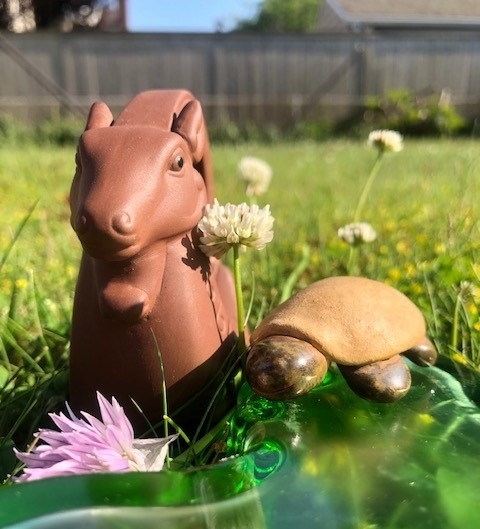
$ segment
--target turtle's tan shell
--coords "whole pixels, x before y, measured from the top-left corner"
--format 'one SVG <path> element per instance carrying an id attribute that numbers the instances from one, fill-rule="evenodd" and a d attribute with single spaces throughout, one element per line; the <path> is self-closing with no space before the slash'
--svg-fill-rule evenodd
<path id="1" fill-rule="evenodd" d="M 350 277 L 333 277 L 316 282 L 299 292 L 270 312 L 253 333 L 250 342 L 254 344 L 269 336 L 278 335 L 287 335 L 307 341 L 319 350 L 330 360 L 343 365 L 362 365 L 381 360 L 385 360 L 414 346 L 424 339 L 426 332 L 425 320 L 418 307 L 399 291 L 383 283 L 365 278 Z"/>

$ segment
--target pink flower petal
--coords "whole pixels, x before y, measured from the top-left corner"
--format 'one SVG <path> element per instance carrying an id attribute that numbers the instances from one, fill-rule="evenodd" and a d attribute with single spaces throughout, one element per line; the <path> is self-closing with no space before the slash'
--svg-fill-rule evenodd
<path id="1" fill-rule="evenodd" d="M 17 458 L 26 465 L 23 474 L 15 481 L 30 481 L 49 477 L 96 472 L 124 472 L 132 470 L 160 470 L 163 466 L 168 450 L 168 445 L 177 435 L 161 439 L 134 440 L 133 428 L 124 411 L 114 397 L 110 403 L 101 394 L 97 393 L 98 401 L 102 420 L 82 411 L 81 418 L 77 417 L 67 404 L 68 417 L 63 413 L 49 415 L 59 430 L 41 429 L 35 434 L 37 441 L 30 452 L 15 451 Z"/>

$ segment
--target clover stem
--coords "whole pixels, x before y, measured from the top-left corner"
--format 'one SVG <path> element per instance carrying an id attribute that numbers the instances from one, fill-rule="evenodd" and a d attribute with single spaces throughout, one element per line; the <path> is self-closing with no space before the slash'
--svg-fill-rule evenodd
<path id="1" fill-rule="evenodd" d="M 349 256 L 347 266 L 347 274 L 351 276 L 355 274 L 356 270 L 356 266 L 355 259 L 358 252 L 358 247 L 354 245 L 350 245 L 349 252 Z"/>
<path id="2" fill-rule="evenodd" d="M 353 219 L 353 222 L 357 222 L 359 221 L 368 196 L 381 164 L 383 153 L 380 149 L 374 164 L 366 181 L 363 189 L 357 204 Z"/>
<path id="3" fill-rule="evenodd" d="M 240 246 L 236 243 L 233 247 L 233 269 L 236 300 L 237 309 L 238 339 L 238 344 L 241 351 L 242 351 L 245 345 L 244 334 L 245 320 L 245 316 L 243 299 L 241 278 L 240 259 L 239 252 L 240 254 Z"/>

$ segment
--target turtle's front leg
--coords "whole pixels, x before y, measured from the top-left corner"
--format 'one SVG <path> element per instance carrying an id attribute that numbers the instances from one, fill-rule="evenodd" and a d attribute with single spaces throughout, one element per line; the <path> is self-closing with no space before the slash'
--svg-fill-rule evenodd
<path id="1" fill-rule="evenodd" d="M 339 369 L 349 386 L 357 395 L 368 400 L 383 403 L 393 402 L 403 397 L 409 390 L 411 383 L 410 371 L 405 363 L 399 355 L 395 355 L 389 359 L 375 362 L 361 366 L 350 366 L 337 364 Z"/>
<path id="2" fill-rule="evenodd" d="M 428 367 L 434 365 L 436 362 L 438 354 L 435 347 L 429 339 L 426 336 L 421 342 L 407 350 L 401 353 L 403 355 L 416 364 L 422 367 Z"/>

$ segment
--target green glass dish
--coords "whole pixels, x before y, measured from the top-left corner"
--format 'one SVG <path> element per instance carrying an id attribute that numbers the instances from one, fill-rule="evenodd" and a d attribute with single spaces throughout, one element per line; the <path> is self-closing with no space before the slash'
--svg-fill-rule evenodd
<path id="1" fill-rule="evenodd" d="M 460 380 L 440 368 L 418 368 L 412 365 L 412 389 L 400 402 L 386 405 L 370 403 L 354 395 L 336 371 L 320 387 L 294 402 L 271 402 L 252 394 L 248 387 L 242 387 L 227 441 L 230 457 L 214 465 L 189 470 L 154 473 L 100 474 L 50 479 L 0 488 L 0 527 L 12 529 L 94 528 L 271 529 L 311 528 L 342 529 L 373 528 L 378 529 L 467 529 L 480 526 L 480 512 L 478 508 L 480 435 L 480 410 L 476 402 L 480 388 L 478 377 L 472 374 Z"/>

